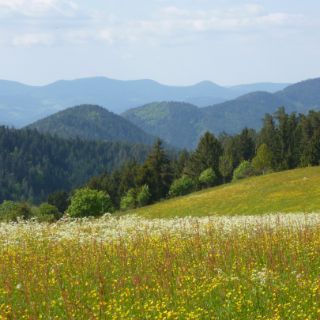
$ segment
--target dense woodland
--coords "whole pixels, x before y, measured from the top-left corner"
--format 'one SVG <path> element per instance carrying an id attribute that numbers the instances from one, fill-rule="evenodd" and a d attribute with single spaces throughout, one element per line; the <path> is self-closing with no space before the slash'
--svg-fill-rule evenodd
<path id="1" fill-rule="evenodd" d="M 91 177 L 105 171 L 109 172 L 130 160 L 135 159 L 138 163 L 144 160 L 149 150 L 148 146 L 114 142 L 83 141 L 79 139 L 69 140 L 65 140 L 57 137 L 41 134 L 34 130 L 17 130 L 4 127 L 0 127 L 0 203 L 4 200 L 23 200 L 38 203 L 47 199 L 48 195 L 57 190 L 64 190 L 69 191 L 80 186 L 84 183 Z"/>
<path id="2" fill-rule="evenodd" d="M 28 130 L 15 130 L 2 127 L 0 131 L 1 191 L 1 199 L 27 200 L 37 202 L 46 200 L 64 213 L 75 193 L 81 203 L 84 198 L 95 199 L 94 204 L 101 200 L 104 207 L 111 211 L 118 209 L 127 210 L 153 203 L 169 197 L 179 196 L 198 190 L 254 175 L 320 164 L 320 112 L 311 112 L 307 115 L 288 114 L 281 108 L 273 115 L 267 114 L 263 121 L 263 129 L 259 132 L 246 128 L 236 135 L 221 134 L 218 138 L 206 131 L 194 152 L 183 151 L 168 154 L 160 139 L 156 142 L 151 150 L 142 146 L 133 146 L 117 143 L 86 142 L 79 140 L 64 140 Z M 84 195 L 70 190 L 81 187 L 85 188 Z M 65 192 L 56 192 L 47 197 L 51 193 L 60 190 L 71 191 L 69 194 Z M 99 194 L 89 193 L 95 189 Z M 104 193 L 109 199 L 104 198 Z"/>
<path id="3" fill-rule="evenodd" d="M 141 165 L 135 162 L 129 162 L 120 169 L 115 171 L 111 174 L 105 173 L 100 176 L 92 178 L 86 185 L 91 188 L 106 191 L 110 196 L 115 206 L 125 209 L 141 205 L 138 198 L 143 186 L 147 186 L 150 194 L 149 203 L 155 202 L 168 197 L 182 195 L 197 190 L 253 175 L 263 174 L 272 171 L 278 171 L 300 167 L 319 165 L 320 161 L 320 112 L 311 112 L 307 115 L 286 114 L 284 108 L 280 108 L 274 115 L 267 114 L 264 119 L 262 131 L 258 132 L 245 128 L 237 135 L 231 136 L 223 133 L 218 138 L 208 132 L 203 135 L 195 151 L 190 153 L 186 151 L 180 152 L 176 158 L 172 160 L 167 156 L 159 140 L 154 146 L 146 161 Z"/>

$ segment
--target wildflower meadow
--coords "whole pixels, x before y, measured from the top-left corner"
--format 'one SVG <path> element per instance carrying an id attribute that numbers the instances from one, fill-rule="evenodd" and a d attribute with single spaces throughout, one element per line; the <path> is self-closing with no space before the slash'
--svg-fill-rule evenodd
<path id="1" fill-rule="evenodd" d="M 320 214 L 283 214 L 258 216 L 157 219 L 150 220 L 134 216 L 115 217 L 105 216 L 99 219 L 63 220 L 53 224 L 33 222 L 5 223 L 0 225 L 0 319 L 189 319 L 320 319 Z"/>

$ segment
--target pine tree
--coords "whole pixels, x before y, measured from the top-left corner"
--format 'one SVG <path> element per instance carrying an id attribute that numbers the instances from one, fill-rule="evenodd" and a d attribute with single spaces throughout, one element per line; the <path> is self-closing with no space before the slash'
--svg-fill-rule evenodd
<path id="1" fill-rule="evenodd" d="M 161 199 L 167 196 L 171 184 L 173 179 L 173 175 L 170 161 L 166 153 L 163 148 L 163 143 L 159 138 L 154 145 L 143 166 L 142 167 L 139 182 L 140 185 L 148 185 L 150 190 L 151 196 L 151 201 L 156 201 Z"/>
<path id="2" fill-rule="evenodd" d="M 211 168 L 213 169 L 217 177 L 221 177 L 219 169 L 219 159 L 223 152 L 221 144 L 211 132 L 206 132 L 201 138 L 196 150 L 192 155 L 189 164 L 187 172 L 191 177 L 198 178 L 201 173 L 205 170 Z"/>

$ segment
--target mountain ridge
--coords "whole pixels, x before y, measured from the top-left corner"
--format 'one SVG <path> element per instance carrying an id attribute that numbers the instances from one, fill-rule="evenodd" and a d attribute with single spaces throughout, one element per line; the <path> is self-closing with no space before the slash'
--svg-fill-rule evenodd
<path id="1" fill-rule="evenodd" d="M 207 130 L 217 134 L 224 132 L 231 134 L 236 134 L 245 127 L 253 128 L 257 130 L 261 128 L 262 120 L 266 113 L 272 113 L 276 112 L 278 108 L 284 106 L 288 112 L 292 112 L 305 113 L 312 109 L 320 110 L 320 78 L 316 78 L 300 82 L 275 93 L 271 93 L 260 91 L 249 93 L 232 100 L 199 109 L 195 105 L 192 117 L 186 119 L 185 106 L 176 104 L 173 102 L 160 102 L 159 106 L 163 107 L 165 103 L 167 117 L 158 120 L 154 119 L 151 127 L 147 119 L 140 117 L 150 109 L 150 104 L 137 108 L 129 110 L 122 114 L 123 116 L 151 134 L 156 132 L 158 136 L 164 137 L 173 145 L 190 149 L 195 147 L 200 136 Z M 185 125 L 189 125 L 189 131 L 188 136 L 183 132 L 171 131 L 171 128 L 177 128 L 179 124 L 171 114 L 182 117 Z M 155 110 L 157 109 L 155 103 L 151 106 Z M 189 141 L 185 141 L 187 136 Z"/>
<path id="2" fill-rule="evenodd" d="M 17 127 L 22 127 L 41 119 L 54 113 L 76 105 L 87 104 L 101 105 L 111 111 L 119 114 L 129 109 L 156 101 L 170 100 L 175 101 L 192 103 L 202 107 L 212 104 L 219 103 L 240 96 L 246 89 L 235 90 L 227 87 L 220 86 L 210 81 L 206 81 L 200 82 L 194 85 L 184 86 L 175 86 L 165 85 L 155 81 L 147 79 L 137 80 L 119 80 L 103 77 L 94 77 L 71 80 L 61 80 L 42 86 L 36 86 L 26 85 L 19 82 L 0 80 L 0 110 L 2 113 L 1 124 L 11 125 Z M 278 84 L 284 88 L 287 84 Z"/>

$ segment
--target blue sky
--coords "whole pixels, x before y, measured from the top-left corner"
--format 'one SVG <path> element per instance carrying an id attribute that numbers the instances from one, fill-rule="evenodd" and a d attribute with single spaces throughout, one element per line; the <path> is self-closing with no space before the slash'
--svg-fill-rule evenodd
<path id="1" fill-rule="evenodd" d="M 150 78 L 163 83 L 185 85 L 204 80 L 210 80 L 223 85 L 268 81 L 277 82 L 294 82 L 309 78 L 320 77 L 320 0 L 267 0 L 263 1 L 221 0 L 86 0 L 0 0 L 0 78 L 19 81 L 31 84 L 44 84 L 60 79 L 70 79 L 93 76 L 104 76 L 120 79 L 135 79 Z"/>

